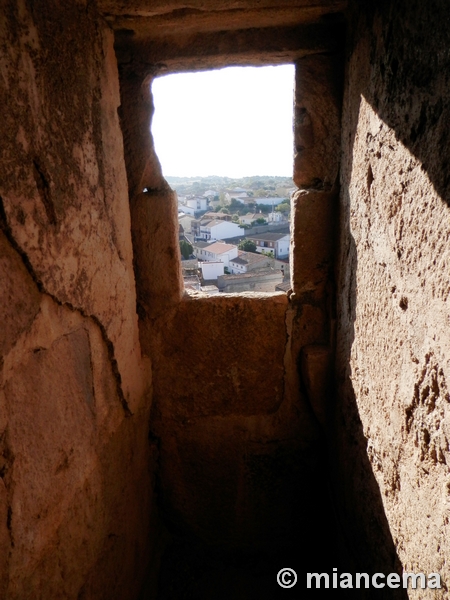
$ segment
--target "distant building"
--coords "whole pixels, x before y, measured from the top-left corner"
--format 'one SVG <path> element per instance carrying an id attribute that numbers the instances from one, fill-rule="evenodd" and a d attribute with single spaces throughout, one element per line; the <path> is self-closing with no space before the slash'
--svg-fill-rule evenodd
<path id="1" fill-rule="evenodd" d="M 178 218 L 179 224 L 183 225 L 184 233 L 191 233 L 191 226 L 193 219 L 193 217 L 189 215 L 184 215 L 184 213 L 181 217 L 180 214 Z"/>
<path id="2" fill-rule="evenodd" d="M 224 270 L 225 266 L 223 262 L 219 261 L 214 262 L 201 262 L 200 266 L 202 273 L 203 280 L 210 281 L 217 280 L 218 277 L 224 274 Z"/>
<path id="3" fill-rule="evenodd" d="M 202 216 L 202 220 L 208 219 L 217 220 L 232 221 L 232 216 L 229 214 L 224 213 L 220 212 L 207 212 Z"/>
<path id="4" fill-rule="evenodd" d="M 247 272 L 274 266 L 272 264 L 274 260 L 260 254 L 249 252 L 239 251 L 238 256 L 230 260 L 229 265 L 230 274 L 245 274 Z"/>
<path id="5" fill-rule="evenodd" d="M 191 229 L 196 239 L 208 241 L 213 241 L 237 237 L 243 234 L 243 231 L 237 224 L 217 219 L 211 220 L 207 219 L 203 219 L 195 224 L 192 223 Z"/>
<path id="6" fill-rule="evenodd" d="M 247 213 L 247 214 L 240 217 L 240 222 L 245 225 L 251 225 L 256 219 L 261 218 L 266 218 L 264 217 L 266 216 L 261 213 Z"/>
<path id="7" fill-rule="evenodd" d="M 238 249 L 236 245 L 228 244 L 221 242 L 216 242 L 208 245 L 196 242 L 194 246 L 194 253 L 198 259 L 210 262 L 222 262 L 227 267 L 229 267 L 230 261 L 238 257 Z"/>
<path id="8" fill-rule="evenodd" d="M 256 252 L 271 252 L 275 258 L 286 258 L 289 254 L 290 237 L 288 234 L 280 233 L 265 233 L 257 235 L 251 235 L 246 238 L 256 243 Z"/>
<path id="9" fill-rule="evenodd" d="M 287 220 L 285 216 L 282 212 L 278 211 L 273 211 L 266 215 L 266 218 L 269 224 L 272 223 L 281 223 Z"/>
<path id="10" fill-rule="evenodd" d="M 178 206 L 178 211 L 183 213 L 187 215 L 191 215 L 193 216 L 198 213 L 207 210 L 208 206 L 208 199 L 204 197 L 193 196 L 189 196 L 182 200 L 179 199 Z"/>
<path id="11" fill-rule="evenodd" d="M 225 192 L 224 196 L 225 198 L 225 203 L 230 204 L 233 199 L 234 199 L 240 202 L 244 203 L 248 197 L 248 195 L 246 191 L 242 188 L 237 188 L 237 189 L 230 191 Z"/>

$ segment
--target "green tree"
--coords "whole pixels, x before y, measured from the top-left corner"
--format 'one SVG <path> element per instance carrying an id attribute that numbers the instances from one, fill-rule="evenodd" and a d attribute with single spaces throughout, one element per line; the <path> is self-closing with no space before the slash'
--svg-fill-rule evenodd
<path id="1" fill-rule="evenodd" d="M 185 240 L 181 240 L 180 243 L 180 251 L 183 258 L 184 259 L 188 260 L 193 251 L 193 249 L 192 245 Z"/>
<path id="2" fill-rule="evenodd" d="M 248 239 L 244 239 L 239 243 L 238 248 L 243 251 L 256 253 L 256 245 L 252 240 Z"/>
<path id="3" fill-rule="evenodd" d="M 288 200 L 284 200 L 284 201 L 275 207 L 275 210 L 279 212 L 288 213 L 290 212 L 290 203 Z"/>

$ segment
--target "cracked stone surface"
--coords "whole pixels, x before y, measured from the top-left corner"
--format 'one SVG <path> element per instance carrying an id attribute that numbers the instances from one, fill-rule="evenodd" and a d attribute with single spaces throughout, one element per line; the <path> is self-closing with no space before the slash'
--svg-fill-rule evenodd
<path id="1" fill-rule="evenodd" d="M 0 597 L 10 600 L 64 598 L 87 598 L 136 597 L 148 559 L 152 514 L 152 456 L 147 437 L 150 402 L 150 371 L 148 362 L 140 358 L 126 175 L 117 109 L 120 102 L 112 33 L 91 9 L 76 3 L 62 7 L 56 2 L 35 2 L 33 6 L 3 2 L 0 35 L 2 42 L 0 98 L 6 109 L 0 127 L 2 141 L 0 196 Z"/>

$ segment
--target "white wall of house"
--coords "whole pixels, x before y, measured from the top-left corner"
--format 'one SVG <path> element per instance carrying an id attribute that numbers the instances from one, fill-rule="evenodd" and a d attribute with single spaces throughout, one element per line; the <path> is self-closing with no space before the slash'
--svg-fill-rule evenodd
<path id="1" fill-rule="evenodd" d="M 239 264 L 235 263 L 232 261 L 230 261 L 229 269 L 231 274 L 243 274 L 247 272 L 247 265 L 245 264 Z"/>
<path id="2" fill-rule="evenodd" d="M 221 221 L 213 225 L 208 225 L 200 226 L 200 237 L 205 240 L 210 240 L 212 241 L 236 237 L 243 234 L 243 230 L 235 223 L 225 221 Z"/>
<path id="3" fill-rule="evenodd" d="M 248 198 L 248 194 L 245 192 L 226 192 L 224 195 L 226 203 L 230 204 L 233 198 L 242 203 L 244 203 L 247 198 Z"/>
<path id="4" fill-rule="evenodd" d="M 277 245 L 277 241 L 268 241 L 266 242 L 262 240 L 255 240 L 256 246 L 256 250 L 258 253 L 267 252 L 271 252 L 275 258 L 276 255 Z"/>
<path id="5" fill-rule="evenodd" d="M 289 256 L 290 237 L 291 236 L 287 235 L 277 241 L 277 247 L 276 258 L 283 258 Z"/>
<path id="6" fill-rule="evenodd" d="M 215 239 L 227 239 L 232 237 L 236 237 L 242 235 L 243 231 L 237 224 L 230 222 L 224 221 L 216 225 L 211 228 L 211 236 Z"/>
<path id="7" fill-rule="evenodd" d="M 192 208 L 196 211 L 198 211 L 207 210 L 208 204 L 208 200 L 207 198 L 199 197 L 194 198 L 185 199 L 187 200 L 185 202 L 188 207 Z"/>
<path id="8" fill-rule="evenodd" d="M 285 258 L 289 255 L 290 235 L 286 235 L 277 240 L 254 240 L 256 244 L 256 251 L 260 253 L 264 252 L 271 252 L 275 258 Z"/>
<path id="9" fill-rule="evenodd" d="M 202 248 L 198 247 L 194 242 L 193 248 L 193 252 L 196 257 L 201 260 L 206 260 L 206 248 Z"/>
<path id="10" fill-rule="evenodd" d="M 219 276 L 224 274 L 224 270 L 225 266 L 223 262 L 203 262 L 200 263 L 202 274 L 204 280 L 215 280 Z"/>
<path id="11" fill-rule="evenodd" d="M 179 197 L 178 206 L 179 211 L 189 215 L 194 216 L 198 212 L 207 210 L 208 206 L 208 199 L 200 197 L 191 198 Z"/>
<path id="12" fill-rule="evenodd" d="M 195 216 L 195 214 L 196 210 L 186 204 L 179 204 L 178 206 L 178 210 L 186 215 Z"/>
<path id="13" fill-rule="evenodd" d="M 259 253 L 265 252 L 267 253 L 271 253 L 274 258 L 276 253 L 276 249 L 275 247 L 271 247 L 269 246 L 265 247 L 262 245 L 257 245 L 256 250 Z M 262 242 L 259 243 L 262 244 Z"/>
<path id="14" fill-rule="evenodd" d="M 282 222 L 286 220 L 282 212 L 276 211 L 272 211 L 274 212 L 269 213 L 266 218 L 269 223 L 277 223 Z"/>
<path id="15" fill-rule="evenodd" d="M 209 261 L 216 262 L 218 261 L 223 262 L 226 267 L 229 267 L 230 260 L 238 256 L 238 246 L 227 247 L 224 251 L 220 251 L 216 248 L 214 248 L 215 244 L 200 250 L 198 256 L 205 261 Z M 231 245 L 227 245 L 218 243 L 217 245 L 229 246 Z"/>

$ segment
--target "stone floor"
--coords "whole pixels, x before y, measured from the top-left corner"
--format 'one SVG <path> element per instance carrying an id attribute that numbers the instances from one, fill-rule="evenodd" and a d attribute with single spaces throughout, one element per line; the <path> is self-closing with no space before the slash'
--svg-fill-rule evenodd
<path id="1" fill-rule="evenodd" d="M 344 566 L 348 561 L 343 551 L 330 502 L 324 489 L 322 494 L 314 495 L 307 505 L 310 514 L 308 518 L 292 524 L 292 534 L 283 546 L 251 554 L 242 552 L 213 549 L 196 540 L 178 535 L 169 535 L 159 571 L 157 597 L 148 591 L 143 594 L 141 600 L 282 600 L 318 597 L 323 593 L 340 597 L 366 598 L 356 590 L 346 594 L 341 589 L 318 590 L 306 588 L 306 572 L 328 572 L 331 578 L 334 566 L 341 572 L 348 570 Z M 279 570 L 287 567 L 294 569 L 298 577 L 296 585 L 289 589 L 282 589 L 276 579 Z"/>

